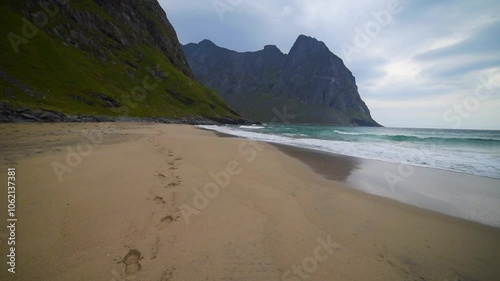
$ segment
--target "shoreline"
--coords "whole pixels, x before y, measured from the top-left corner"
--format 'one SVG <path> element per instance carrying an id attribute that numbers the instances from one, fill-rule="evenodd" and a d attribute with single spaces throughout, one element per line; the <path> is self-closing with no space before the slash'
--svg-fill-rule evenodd
<path id="1" fill-rule="evenodd" d="M 433 168 L 429 168 L 361 158 L 337 154 L 280 144 L 273 144 L 281 151 L 307 164 L 312 170 L 328 179 L 345 183 L 351 188 L 373 195 L 455 218 L 494 227 L 500 229 L 500 207 L 490 209 L 488 213 L 479 211 L 483 206 L 479 204 L 467 205 L 466 199 L 461 198 L 457 195 L 466 196 L 470 200 L 476 196 L 481 195 L 478 199 L 493 201 L 492 196 L 500 206 L 500 192 L 499 188 L 500 180 L 492 178 L 472 175 L 464 173 Z M 406 177 L 398 173 L 398 167 L 406 167 L 411 166 L 415 172 Z M 383 176 L 387 172 L 396 177 L 393 185 Z M 432 198 L 438 196 L 432 193 L 438 193 L 441 198 Z M 422 191 L 422 186 L 426 187 L 427 191 Z M 488 202 L 491 206 L 496 203 Z M 443 184 L 439 187 L 436 183 Z M 469 188 L 471 184 L 476 186 Z"/>
<path id="2" fill-rule="evenodd" d="M 199 125 L 222 125 L 226 124 L 239 125 L 248 125 L 253 123 L 242 118 L 238 119 L 221 117 L 222 118 L 211 118 L 196 116 L 175 118 L 155 117 L 112 116 L 88 115 L 85 114 L 70 115 L 51 110 L 35 110 L 27 108 L 15 108 L 6 103 L 0 102 L 0 124 L 44 123 L 60 124 L 69 123 L 92 123 L 96 122 L 105 123 L 115 122 L 120 123 L 151 123 L 174 124 Z"/>
<path id="3" fill-rule="evenodd" d="M 111 123 L 109 129 L 101 130 L 102 138 L 94 138 L 92 149 L 82 150 L 90 143 L 81 133 L 100 129 L 100 124 L 22 124 L 0 125 L 2 152 L 8 151 L 10 156 L 1 163 L 1 170 L 12 165 L 16 167 L 19 223 L 17 227 L 17 272 L 15 276 L 0 272 L 2 280 L 70 280 L 103 280 L 133 278 L 137 280 L 235 280 L 278 281 L 302 279 L 294 268 L 306 272 L 311 280 L 456 280 L 494 280 L 500 273 L 495 262 L 500 259 L 500 229 L 440 214 L 354 189 L 343 183 L 325 178 L 299 159 L 290 156 L 272 145 L 234 137 L 222 138 L 212 132 L 185 125 Z M 54 173 L 53 163 L 69 164 L 69 154 L 81 151 L 80 158 L 59 181 Z M 129 266 L 123 261 L 138 254 L 141 258 Z M 6 243 L 0 243 L 0 253 L 6 252 Z M 0 200 L 6 200 L 6 194 L 1 193 Z M 3 211 L 0 220 L 7 219 Z"/>
<path id="4" fill-rule="evenodd" d="M 461 219 L 494 227 L 500 228 L 500 179 L 437 168 L 433 168 L 351 156 L 296 146 L 271 142 L 267 142 L 286 154 L 307 164 L 312 170 L 330 180 L 342 182 L 354 189 L 416 207 Z M 486 213 L 480 210 L 486 206 L 479 204 L 472 204 L 465 201 L 474 200 L 478 202 L 489 201 L 490 208 Z M 216 131 L 208 130 L 213 132 L 218 136 L 223 137 L 245 138 Z M 428 186 L 427 190 L 423 192 L 421 186 Z M 456 193 L 460 194 L 468 198 L 460 198 Z M 438 182 L 443 186 L 435 186 Z M 401 173 L 408 171 L 412 171 L 407 173 Z M 450 190 L 449 186 L 454 186 Z M 495 205 L 499 207 L 490 207 Z"/>
<path id="5" fill-rule="evenodd" d="M 317 141 L 326 141 L 339 147 L 343 146 L 339 144 L 346 144 L 349 148 L 349 144 L 355 144 L 356 142 L 334 140 L 332 139 L 324 140 L 320 138 L 297 138 L 288 136 L 285 134 L 264 133 L 251 130 L 233 130 L 233 127 L 229 126 L 230 129 L 225 129 L 225 126 L 197 125 L 197 127 L 219 132 L 222 134 L 227 134 L 233 136 L 251 139 L 269 143 L 273 143 L 308 149 L 314 151 L 318 151 L 334 155 L 342 155 L 360 159 L 364 159 L 372 161 L 380 161 L 386 163 L 390 163 L 398 165 L 410 166 L 420 168 L 426 168 L 469 175 L 486 178 L 500 180 L 500 174 L 486 171 L 484 170 L 462 170 L 441 165 L 432 165 L 425 163 L 402 162 L 401 159 L 395 158 L 379 157 L 372 154 L 361 154 L 355 153 L 349 150 L 347 153 L 337 149 L 332 149 L 324 144 L 314 142 Z M 408 153 L 419 154 L 420 152 L 411 151 Z M 433 157 L 428 155 L 425 157 Z M 473 164 L 469 163 L 469 167 Z M 421 152 L 424 154 L 425 150 Z M 311 141 L 310 143 L 306 141 Z M 486 131 L 490 132 L 494 131 Z"/>

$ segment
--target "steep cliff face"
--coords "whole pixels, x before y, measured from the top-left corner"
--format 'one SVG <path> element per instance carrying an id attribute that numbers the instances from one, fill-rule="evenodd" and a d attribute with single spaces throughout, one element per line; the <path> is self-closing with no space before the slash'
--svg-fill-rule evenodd
<path id="1" fill-rule="evenodd" d="M 226 101 L 245 117 L 265 122 L 276 121 L 285 121 L 279 119 L 277 112 L 285 113 L 289 116 L 286 121 L 292 123 L 324 123 L 342 125 L 379 126 L 372 118 L 368 108 L 359 95 L 354 77 L 339 58 L 332 53 L 324 43 L 313 38 L 300 35 L 288 54 L 284 54 L 275 46 L 266 46 L 262 51 L 239 53 L 221 48 L 206 39 L 198 44 L 189 44 L 184 46 L 184 50 L 189 63 L 193 70 L 196 78 L 208 86 L 218 91 Z"/>
<path id="2" fill-rule="evenodd" d="M 137 0 L 131 1 L 109 0 L 29 0 L 25 1 L 5 0 L 0 3 L 2 18 L 0 32 L 8 40 L 0 40 L 0 101 L 15 107 L 25 107 L 58 111 L 69 114 L 85 114 L 141 116 L 150 117 L 175 117 L 198 116 L 212 118 L 240 118 L 212 90 L 195 81 L 176 34 L 165 13 L 156 0 Z"/>

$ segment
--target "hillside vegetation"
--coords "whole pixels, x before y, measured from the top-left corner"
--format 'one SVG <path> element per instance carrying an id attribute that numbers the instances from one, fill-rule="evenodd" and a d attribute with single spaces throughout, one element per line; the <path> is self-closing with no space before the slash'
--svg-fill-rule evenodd
<path id="1" fill-rule="evenodd" d="M 174 29 L 156 0 L 122 1 L 117 0 L 45 1 L 27 1 L 5 0 L 0 2 L 0 33 L 3 38 L 0 42 L 0 101 L 15 107 L 50 110 L 68 114 L 178 118 L 192 116 L 238 119 L 238 114 L 230 109 L 213 91 L 195 80 L 183 54 Z"/>

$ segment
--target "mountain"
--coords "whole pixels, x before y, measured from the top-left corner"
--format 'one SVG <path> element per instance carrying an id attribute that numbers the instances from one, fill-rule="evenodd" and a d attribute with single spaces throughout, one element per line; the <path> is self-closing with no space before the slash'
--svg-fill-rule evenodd
<path id="1" fill-rule="evenodd" d="M 241 118 L 215 92 L 196 81 L 184 55 L 176 34 L 164 11 L 156 0 L 137 0 L 131 1 L 109 0 L 54 0 L 34 1 L 2 0 L 0 4 L 1 21 L 0 32 L 3 38 L 0 42 L 0 102 L 12 108 L 29 108 L 33 110 L 48 110 L 71 115 L 94 115 L 181 118 L 193 116 L 221 120 L 235 120 Z"/>
<path id="2" fill-rule="evenodd" d="M 284 54 L 276 46 L 268 45 L 261 51 L 240 53 L 219 47 L 209 40 L 204 40 L 197 44 L 193 43 L 183 46 L 184 52 L 196 78 L 206 85 L 216 90 L 223 98 L 229 104 L 246 118 L 262 122 L 311 123 L 330 124 L 350 126 L 381 126 L 372 119 L 368 108 L 359 95 L 354 77 L 344 64 L 342 60 L 331 52 L 324 43 L 313 38 L 301 35 L 296 41 L 288 54 Z"/>

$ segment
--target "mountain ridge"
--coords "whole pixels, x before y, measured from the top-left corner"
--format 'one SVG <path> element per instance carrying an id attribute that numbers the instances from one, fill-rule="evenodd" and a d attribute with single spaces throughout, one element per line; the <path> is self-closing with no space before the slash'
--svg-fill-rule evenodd
<path id="1" fill-rule="evenodd" d="M 331 52 L 324 42 L 308 36 L 300 35 L 286 55 L 276 45 L 267 45 L 259 51 L 247 52 L 238 52 L 221 47 L 206 39 L 199 42 L 182 45 L 189 64 L 196 78 L 206 85 L 216 90 L 228 104 L 237 110 L 243 117 L 262 122 L 269 122 L 276 119 L 276 110 L 292 112 L 295 117 L 287 121 L 294 123 L 314 123 L 353 126 L 381 126 L 371 118 L 369 109 L 359 95 L 355 79 L 351 71 L 345 66 L 340 58 Z"/>

